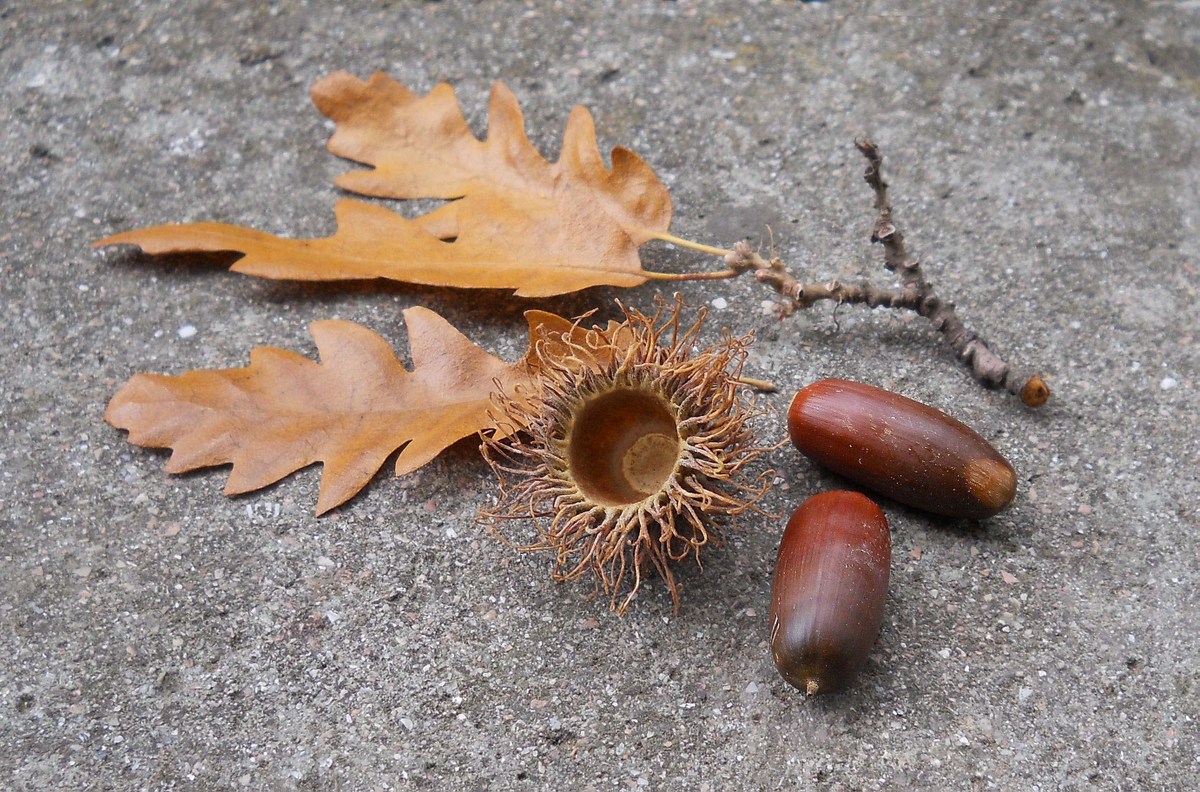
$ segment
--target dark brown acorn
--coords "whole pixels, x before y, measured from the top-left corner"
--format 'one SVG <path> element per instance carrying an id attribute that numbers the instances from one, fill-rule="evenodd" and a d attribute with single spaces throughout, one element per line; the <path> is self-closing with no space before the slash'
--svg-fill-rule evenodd
<path id="1" fill-rule="evenodd" d="M 902 503 L 939 515 L 980 519 L 994 515 L 1011 503 L 1016 491 L 1016 473 L 1010 464 L 981 436 L 962 423 L 933 408 L 894 393 L 862 383 L 827 378 L 808 386 L 796 394 L 788 413 L 788 433 L 798 449 L 816 463 L 863 486 Z"/>
<path id="2" fill-rule="evenodd" d="M 864 494 L 847 491 L 830 491 L 809 498 L 792 514 L 781 541 L 772 588 L 770 615 L 772 656 L 783 679 L 808 695 L 837 692 L 847 686 L 862 667 L 879 633 L 888 586 L 892 539 L 884 512 Z"/>

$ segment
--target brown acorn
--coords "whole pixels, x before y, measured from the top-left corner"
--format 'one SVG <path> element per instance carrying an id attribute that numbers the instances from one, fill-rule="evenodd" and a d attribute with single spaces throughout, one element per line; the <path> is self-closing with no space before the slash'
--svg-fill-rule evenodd
<path id="1" fill-rule="evenodd" d="M 965 425 L 936 409 L 891 392 L 861 383 L 827 378 L 798 391 L 788 411 L 788 430 L 794 445 L 814 462 L 861 485 L 897 501 L 939 515 L 980 519 L 990 517 L 1006 507 L 1015 497 L 1016 471 L 985 439 Z"/>
<path id="2" fill-rule="evenodd" d="M 772 656 L 783 679 L 808 695 L 837 692 L 848 686 L 865 662 L 880 630 L 890 571 L 891 539 L 888 523 L 882 510 L 865 495 L 848 491 L 830 491 L 809 498 L 792 514 L 781 541 L 772 588 L 770 615 Z"/>

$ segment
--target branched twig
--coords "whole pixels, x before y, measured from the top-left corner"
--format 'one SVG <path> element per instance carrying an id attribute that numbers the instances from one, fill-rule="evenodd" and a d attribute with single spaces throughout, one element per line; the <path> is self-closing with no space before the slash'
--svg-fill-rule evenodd
<path id="1" fill-rule="evenodd" d="M 966 363 L 975 379 L 989 387 L 1003 387 L 1031 407 L 1040 407 L 1049 397 L 1050 390 L 1039 374 L 1018 374 L 974 332 L 965 326 L 954 310 L 953 304 L 942 300 L 925 278 L 918 261 L 908 254 L 902 235 L 894 220 L 885 182 L 881 174 L 881 157 L 875 144 L 862 139 L 855 144 L 868 161 L 865 179 L 874 192 L 877 216 L 871 239 L 884 245 L 884 266 L 899 275 L 904 285 L 895 289 L 880 288 L 869 283 L 847 284 L 834 280 L 825 283 L 805 284 L 793 277 L 779 258 L 764 259 L 745 242 L 739 242 L 725 257 L 726 271 L 739 274 L 752 270 L 757 280 L 768 285 L 787 300 L 777 306 L 784 316 L 823 300 L 911 310 L 927 318 L 945 337 L 960 360 Z"/>
<path id="2" fill-rule="evenodd" d="M 881 173 L 882 159 L 874 142 L 864 139 L 855 143 L 868 162 L 864 178 L 875 194 L 876 221 L 871 239 L 882 244 L 885 252 L 884 267 L 898 273 L 908 289 L 915 290 L 920 297 L 916 311 L 929 319 L 946 338 L 958 357 L 969 366 L 974 377 L 988 387 L 1004 387 L 1031 407 L 1041 406 L 1049 398 L 1049 388 L 1037 373 L 1018 374 L 975 333 L 966 327 L 956 314 L 952 303 L 942 301 L 925 278 L 918 261 L 907 253 L 902 235 L 894 220 L 887 192 L 888 186 Z"/>

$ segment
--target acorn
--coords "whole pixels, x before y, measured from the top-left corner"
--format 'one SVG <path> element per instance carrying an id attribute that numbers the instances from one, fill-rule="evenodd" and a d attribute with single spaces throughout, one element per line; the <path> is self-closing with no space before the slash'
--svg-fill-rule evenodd
<path id="1" fill-rule="evenodd" d="M 880 630 L 889 577 L 891 550 L 890 528 L 882 510 L 864 494 L 847 491 L 829 491 L 809 498 L 792 515 L 781 540 L 772 588 L 770 613 L 772 657 L 784 680 L 809 695 L 838 692 L 848 686 L 865 663 Z"/>
<path id="2" fill-rule="evenodd" d="M 1006 507 L 1015 497 L 1017 479 L 1013 467 L 990 443 L 963 423 L 931 407 L 883 389 L 852 381 L 828 379 L 811 384 L 797 393 L 788 411 L 788 431 L 794 445 L 814 462 L 873 491 L 910 506 L 943 516 L 979 519 L 990 517 Z"/>

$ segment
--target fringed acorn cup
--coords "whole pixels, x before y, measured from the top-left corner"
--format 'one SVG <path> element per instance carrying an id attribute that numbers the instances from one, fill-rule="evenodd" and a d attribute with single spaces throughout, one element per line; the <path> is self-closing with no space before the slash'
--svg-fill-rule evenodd
<path id="1" fill-rule="evenodd" d="M 521 549 L 553 552 L 555 581 L 570 581 L 590 574 L 621 616 L 636 596 L 644 575 L 652 567 L 664 581 L 679 612 L 679 586 L 671 566 L 691 556 L 699 567 L 702 549 L 722 543 L 725 520 L 753 509 L 774 478 L 771 470 L 751 478 L 746 470 L 766 449 L 759 446 L 750 422 L 761 414 L 745 399 L 739 378 L 751 338 L 726 335 L 719 344 L 700 350 L 696 345 L 705 316 L 702 310 L 692 325 L 681 330 L 679 298 L 669 308 L 661 302 L 652 317 L 622 306 L 624 321 L 586 330 L 578 319 L 570 331 L 548 334 L 535 345 L 541 390 L 538 394 L 498 394 L 495 406 L 511 429 L 505 436 L 484 438 L 484 454 L 500 481 L 499 503 L 482 516 L 495 527 L 501 520 L 533 520 L 539 539 Z"/>

